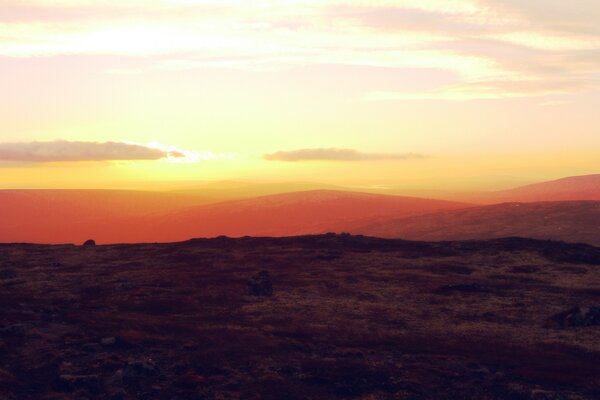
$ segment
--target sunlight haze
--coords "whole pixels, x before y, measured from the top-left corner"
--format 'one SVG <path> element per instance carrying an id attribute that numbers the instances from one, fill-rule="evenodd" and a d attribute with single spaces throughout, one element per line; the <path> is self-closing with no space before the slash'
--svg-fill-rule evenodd
<path id="1" fill-rule="evenodd" d="M 164 0 L 144 1 L 3 0 L 0 10 L 0 177 L 4 187 L 120 187 L 136 181 L 141 187 L 154 181 L 214 181 L 236 179 L 264 182 L 306 181 L 350 185 L 405 185 L 433 189 L 456 183 L 475 189 L 492 188 L 508 180 L 517 183 L 597 172 L 600 167 L 600 121 L 597 112 L 600 101 L 600 5 L 597 1 L 487 0 L 370 1 L 346 0 L 282 1 Z M 96 146 L 110 142 L 184 151 L 187 156 L 144 159 L 121 153 L 90 156 Z M 52 152 L 57 142 L 87 142 L 78 160 L 27 154 L 36 141 L 36 152 Z M 274 159 L 267 155 L 301 151 L 313 155 L 306 159 Z M 327 157 L 327 150 L 351 150 L 357 157 Z"/>

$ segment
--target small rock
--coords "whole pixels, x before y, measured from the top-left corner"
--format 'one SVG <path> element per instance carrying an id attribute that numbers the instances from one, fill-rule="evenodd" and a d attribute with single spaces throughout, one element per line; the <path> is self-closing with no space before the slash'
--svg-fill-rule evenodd
<path id="1" fill-rule="evenodd" d="M 560 400 L 564 399 L 564 397 L 553 391 L 544 390 L 540 389 L 533 389 L 530 394 L 530 398 L 533 400 Z"/>
<path id="2" fill-rule="evenodd" d="M 541 268 L 537 266 L 527 265 L 523 265 L 519 266 L 516 266 L 509 269 L 510 272 L 515 273 L 534 273 L 538 272 L 542 269 Z"/>
<path id="3" fill-rule="evenodd" d="M 156 365 L 152 359 L 148 359 L 141 361 L 135 361 L 129 362 L 123 370 L 123 377 L 124 381 L 129 382 L 133 382 L 138 381 L 141 379 L 154 377 L 159 375 L 159 371 Z"/>
<path id="4" fill-rule="evenodd" d="M 339 288 L 339 283 L 330 281 L 325 281 L 321 282 L 321 287 L 328 290 L 334 290 Z"/>
<path id="5" fill-rule="evenodd" d="M 128 290 L 134 288 L 135 286 L 133 283 L 125 280 L 118 283 L 117 282 L 116 288 L 119 290 Z"/>
<path id="6" fill-rule="evenodd" d="M 270 275 L 268 271 L 262 271 L 252 277 L 247 283 L 247 290 L 248 294 L 255 296 L 271 296 L 273 293 L 273 289 L 271 280 Z"/>
<path id="7" fill-rule="evenodd" d="M 7 287 L 13 287 L 19 285 L 21 285 L 27 283 L 27 281 L 22 279 L 12 279 L 8 280 L 5 280 L 2 286 Z"/>
<path id="8" fill-rule="evenodd" d="M 104 337 L 106 338 L 102 338 L 100 342 L 103 346 L 111 346 L 116 344 L 117 340 L 115 337 Z"/>
<path id="9" fill-rule="evenodd" d="M 9 325 L 1 327 L 0 328 L 0 335 L 3 336 L 21 336 L 25 334 L 26 332 L 26 326 L 23 324 L 11 324 L 13 325 Z"/>
<path id="10" fill-rule="evenodd" d="M 192 389 L 202 385 L 206 384 L 207 380 L 205 377 L 194 373 L 189 372 L 177 377 L 176 384 L 181 387 L 188 388 Z"/>
<path id="11" fill-rule="evenodd" d="M 62 362 L 61 362 L 58 368 L 59 374 L 62 375 L 75 375 L 77 371 L 77 370 L 75 366 L 72 362 L 64 361 Z"/>
<path id="12" fill-rule="evenodd" d="M 96 244 L 95 240 L 90 239 L 90 240 L 85 241 L 83 245 L 83 246 L 90 247 L 96 246 Z"/>
<path id="13" fill-rule="evenodd" d="M 341 253 L 337 252 L 327 252 L 329 253 L 318 254 L 315 258 L 320 261 L 332 261 L 337 259 L 341 257 Z"/>
<path id="14" fill-rule="evenodd" d="M 470 284 L 462 284 L 446 285 L 439 287 L 436 291 L 436 293 L 441 294 L 446 294 L 454 292 L 469 293 L 487 293 L 491 292 L 491 290 L 480 285 L 476 283 Z"/>
<path id="15" fill-rule="evenodd" d="M 197 349 L 197 345 L 196 344 L 191 342 L 187 342 L 182 345 L 182 349 L 185 350 L 193 350 Z"/>
<path id="16" fill-rule="evenodd" d="M 105 380 L 104 385 L 106 391 L 111 397 L 116 398 L 125 395 L 123 376 L 123 370 L 119 369 L 114 375 Z"/>
<path id="17" fill-rule="evenodd" d="M 85 343 L 87 344 L 83 344 L 82 349 L 84 352 L 93 353 L 97 352 L 101 350 L 101 346 L 99 344 L 95 343 Z"/>
<path id="18" fill-rule="evenodd" d="M 595 306 L 589 307 L 581 307 L 577 306 L 560 313 L 550 318 L 551 321 L 564 328 L 569 327 L 579 327 L 600 326 L 600 307 Z"/>
<path id="19" fill-rule="evenodd" d="M 17 274 L 15 270 L 11 268 L 0 269 L 0 280 L 4 280 L 13 279 L 17 277 Z"/>
<path id="20" fill-rule="evenodd" d="M 13 383 L 17 380 L 16 379 L 13 374 L 6 370 L 0 368 L 0 384 L 6 384 Z"/>
<path id="21" fill-rule="evenodd" d="M 98 392 L 100 387 L 100 380 L 98 375 L 69 375 L 65 374 L 59 376 L 57 380 L 57 388 L 62 391 L 72 391 L 76 389 L 86 389 L 91 391 Z"/>

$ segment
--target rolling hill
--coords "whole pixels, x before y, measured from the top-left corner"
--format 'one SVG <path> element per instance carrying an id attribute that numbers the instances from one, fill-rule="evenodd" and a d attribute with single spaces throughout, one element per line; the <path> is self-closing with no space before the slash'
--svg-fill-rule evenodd
<path id="1" fill-rule="evenodd" d="M 214 203 L 267 196 L 288 193 L 321 190 L 356 191 L 350 188 L 342 186 L 325 184 L 316 182 L 288 182 L 262 183 L 238 181 L 218 181 L 201 184 L 191 185 L 185 188 L 180 188 L 172 192 L 176 193 L 192 195 L 198 195 L 206 198 L 215 199 Z"/>
<path id="2" fill-rule="evenodd" d="M 92 238 L 101 243 L 150 242 L 172 242 L 196 237 L 233 236 L 285 236 L 345 231 L 359 234 L 420 240 L 481 239 L 509 236 L 519 236 L 600 244 L 600 199 L 600 174 L 561 179 L 488 194 L 487 201 L 510 199 L 504 203 L 476 207 L 471 203 L 339 190 L 314 190 L 256 196 L 258 192 L 250 198 L 214 202 L 222 196 L 213 193 L 193 194 L 113 190 L 0 190 L 0 242 L 76 243 Z M 267 186 L 265 190 L 279 190 L 279 185 Z M 535 200 L 569 199 L 540 202 Z"/>
<path id="3" fill-rule="evenodd" d="M 166 193 L 117 190 L 1 190 L 0 195 L 0 242 L 16 242 L 57 243 L 67 241 L 77 241 L 96 232 L 108 235 L 112 232 L 131 229 L 126 225 L 131 222 L 177 211 L 202 204 L 205 200 L 200 197 Z"/>
<path id="4" fill-rule="evenodd" d="M 465 208 L 470 204 L 439 200 L 332 190 L 316 190 L 312 191 L 287 193 L 202 206 L 169 216 L 162 223 L 165 233 L 168 227 L 174 230 L 174 235 L 180 239 L 192 237 L 208 237 L 220 235 L 237 236 L 282 236 L 350 230 L 374 219 L 393 218 L 430 213 L 435 211 Z"/>
<path id="5" fill-rule="evenodd" d="M 0 227 L 0 242 L 19 242 L 52 243 L 79 242 L 92 237 L 102 243 L 135 242 L 161 242 L 183 240 L 194 237 L 262 235 L 277 236 L 350 230 L 375 219 L 386 218 L 397 218 L 444 210 L 468 207 L 469 204 L 435 200 L 340 191 L 319 190 L 281 194 L 214 204 L 191 206 L 201 198 L 178 195 L 150 194 L 133 192 L 119 193 L 94 192 L 76 193 L 0 193 L 0 209 L 4 222 Z"/>

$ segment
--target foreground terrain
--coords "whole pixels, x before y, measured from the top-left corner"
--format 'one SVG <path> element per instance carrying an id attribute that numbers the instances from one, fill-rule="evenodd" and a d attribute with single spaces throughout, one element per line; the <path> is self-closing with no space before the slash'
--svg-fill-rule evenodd
<path id="1" fill-rule="evenodd" d="M 599 399 L 600 395 L 600 311 L 594 307 L 600 305 L 600 247 L 516 238 L 485 241 L 427 243 L 338 235 L 283 238 L 201 239 L 181 243 L 97 246 L 0 245 L 0 399 L 186 399 Z"/>

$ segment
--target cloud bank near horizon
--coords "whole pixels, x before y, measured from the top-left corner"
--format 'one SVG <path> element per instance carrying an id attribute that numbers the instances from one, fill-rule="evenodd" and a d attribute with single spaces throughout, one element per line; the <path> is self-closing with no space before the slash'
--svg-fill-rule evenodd
<path id="1" fill-rule="evenodd" d="M 0 161 L 26 162 L 33 163 L 61 162 L 96 161 L 136 161 L 170 159 L 178 160 L 188 157 L 184 152 L 179 150 L 155 147 L 119 142 L 94 142 L 58 140 L 46 142 L 28 142 L 0 143 Z"/>
<path id="2" fill-rule="evenodd" d="M 311 148 L 309 149 L 303 149 L 288 151 L 278 151 L 274 153 L 266 154 L 262 157 L 266 160 L 275 161 L 295 162 L 306 161 L 372 161 L 399 160 L 420 159 L 425 157 L 424 155 L 412 153 L 375 153 L 361 152 L 353 149 L 335 148 Z"/>

